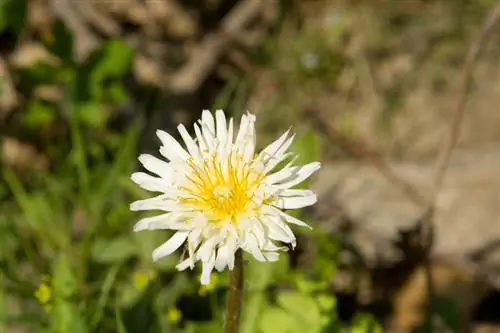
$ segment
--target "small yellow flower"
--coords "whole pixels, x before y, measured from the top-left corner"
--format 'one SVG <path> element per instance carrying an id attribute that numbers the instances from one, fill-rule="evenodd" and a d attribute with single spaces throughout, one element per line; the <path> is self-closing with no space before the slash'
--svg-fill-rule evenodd
<path id="1" fill-rule="evenodd" d="M 212 292 L 216 289 L 218 280 L 218 274 L 214 273 L 212 273 L 212 277 L 208 285 L 201 285 L 198 291 L 198 294 L 203 297 Z"/>
<path id="2" fill-rule="evenodd" d="M 46 283 L 44 282 L 39 285 L 39 286 L 35 292 L 34 295 L 36 297 L 40 304 L 46 304 L 50 302 L 52 295 L 52 290 L 50 286 Z"/>
<path id="3" fill-rule="evenodd" d="M 34 296 L 43 307 L 47 313 L 50 313 L 52 308 L 51 304 L 52 296 L 52 288 L 50 284 L 50 277 L 45 275 L 42 278 L 42 282 L 34 292 Z"/>
<path id="4" fill-rule="evenodd" d="M 133 283 L 135 288 L 139 290 L 144 290 L 148 287 L 150 283 L 155 277 L 155 272 L 150 270 L 148 271 L 138 271 L 134 272 L 133 277 Z"/>
<path id="5" fill-rule="evenodd" d="M 180 310 L 178 308 L 174 307 L 169 307 L 167 311 L 167 318 L 170 323 L 174 324 L 178 323 L 181 319 L 182 318 L 182 314 Z"/>

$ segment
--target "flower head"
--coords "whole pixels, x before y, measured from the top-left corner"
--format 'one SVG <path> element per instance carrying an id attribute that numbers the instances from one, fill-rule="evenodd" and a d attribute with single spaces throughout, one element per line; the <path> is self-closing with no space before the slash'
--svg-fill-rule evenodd
<path id="1" fill-rule="evenodd" d="M 145 154 L 139 156 L 139 161 L 152 175 L 141 172 L 132 174 L 131 179 L 146 190 L 160 193 L 157 197 L 132 202 L 130 209 L 134 211 L 154 210 L 165 211 L 160 215 L 141 219 L 134 227 L 134 231 L 165 229 L 176 231 L 170 239 L 153 251 L 153 261 L 171 254 L 185 243 L 188 256 L 177 265 L 177 269 L 194 268 L 195 262 L 202 261 L 201 283 L 207 285 L 210 281 L 210 275 L 214 268 L 221 271 L 228 267 L 231 271 L 234 266 L 235 253 L 239 248 L 250 253 L 259 261 L 277 261 L 279 250 L 286 250 L 287 246 L 277 246 L 274 241 L 296 245 L 296 238 L 287 223 L 309 227 L 306 223 L 287 214 L 282 210 L 302 208 L 316 203 L 316 196 L 310 189 L 293 189 L 320 168 L 320 162 L 315 162 L 301 166 L 294 166 L 291 153 L 287 153 L 294 136 L 287 131 L 258 154 L 255 153 L 255 116 L 251 114 L 243 115 L 237 133 L 233 136 L 233 118 L 227 122 L 223 110 L 217 110 L 214 117 L 208 110 L 204 110 L 201 119 L 194 126 L 195 139 L 190 135 L 182 124 L 177 128 L 185 144 L 185 148 L 166 132 L 158 130 L 157 135 L 161 142 L 160 153 L 167 161 Z M 277 171 L 277 165 L 288 162 L 285 166 Z"/>

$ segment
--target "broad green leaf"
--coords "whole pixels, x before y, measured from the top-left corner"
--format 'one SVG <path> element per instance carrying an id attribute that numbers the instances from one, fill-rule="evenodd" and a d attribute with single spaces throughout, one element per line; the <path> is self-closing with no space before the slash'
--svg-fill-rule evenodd
<path id="1" fill-rule="evenodd" d="M 298 332 L 294 320 L 290 314 L 281 309 L 277 307 L 270 307 L 263 312 L 261 317 L 259 321 L 258 328 L 260 332 L 265 333 L 283 333 Z"/>
<path id="2" fill-rule="evenodd" d="M 280 306 L 294 317 L 297 321 L 297 325 L 306 325 L 306 327 L 312 327 L 318 324 L 320 320 L 321 316 L 320 311 L 318 305 L 312 297 L 308 295 L 297 292 L 283 292 L 277 295 L 277 302 Z"/>
<path id="3" fill-rule="evenodd" d="M 132 239 L 126 236 L 119 236 L 111 239 L 101 238 L 96 239 L 92 244 L 91 252 L 91 256 L 94 261 L 101 263 L 116 263 L 127 260 L 134 255 L 136 250 L 135 245 Z"/>
<path id="4" fill-rule="evenodd" d="M 245 267 L 245 274 L 246 278 L 245 282 L 246 288 L 245 299 L 243 303 L 243 308 L 240 329 L 240 333 L 254 333 L 256 324 L 262 314 L 266 312 L 265 307 L 267 297 L 266 292 L 267 288 L 273 283 L 280 282 L 286 275 L 289 267 L 288 258 L 285 254 L 281 254 L 279 262 L 267 263 L 261 263 L 251 259 Z"/>
<path id="5" fill-rule="evenodd" d="M 304 133 L 298 136 L 294 141 L 290 149 L 290 150 L 299 155 L 296 161 L 296 165 L 306 164 L 311 162 L 318 161 L 319 157 L 319 153 L 318 138 L 317 134 L 313 130 L 309 130 Z"/>

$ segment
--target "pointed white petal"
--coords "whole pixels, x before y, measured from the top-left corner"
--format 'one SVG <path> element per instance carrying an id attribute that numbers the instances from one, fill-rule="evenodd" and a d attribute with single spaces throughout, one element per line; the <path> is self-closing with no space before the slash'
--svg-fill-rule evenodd
<path id="1" fill-rule="evenodd" d="M 167 176 L 167 179 L 170 172 L 171 167 L 170 169 L 169 163 L 162 160 L 154 156 L 147 154 L 141 154 L 138 158 L 138 159 L 144 167 L 147 170 L 161 177 L 166 176 Z"/>
<path id="2" fill-rule="evenodd" d="M 177 128 L 182 138 L 185 143 L 190 155 L 196 160 L 201 160 L 199 148 L 198 147 L 191 136 L 187 131 L 184 125 L 180 124 Z"/>
<path id="3" fill-rule="evenodd" d="M 138 221 L 134 226 L 133 230 L 137 232 L 138 231 L 146 230 L 167 229 L 169 224 L 176 221 L 181 215 L 177 213 L 168 213 L 150 217 L 144 218 Z"/>
<path id="4" fill-rule="evenodd" d="M 169 255 L 178 249 L 184 242 L 188 236 L 189 232 L 182 231 L 178 231 L 166 242 L 154 250 L 152 255 L 153 261 L 157 261 L 162 258 Z"/>
<path id="5" fill-rule="evenodd" d="M 264 255 L 266 260 L 270 262 L 274 262 L 279 260 L 279 253 L 275 252 L 263 252 L 263 256 Z"/>
<path id="6" fill-rule="evenodd" d="M 219 143 L 225 143 L 227 139 L 227 129 L 226 118 L 224 113 L 223 110 L 217 110 L 215 115 L 216 121 L 216 131 L 217 138 Z"/>
<path id="7" fill-rule="evenodd" d="M 189 267 L 193 268 L 192 267 L 191 264 L 191 260 L 189 259 L 185 259 L 187 260 L 182 261 L 178 264 L 176 265 L 176 269 L 179 271 L 183 271 Z"/>
<path id="8" fill-rule="evenodd" d="M 306 223 L 288 214 L 287 214 L 280 210 L 275 208 L 272 208 L 276 210 L 276 212 L 287 222 L 296 225 L 309 228 L 310 229 L 312 229 L 312 227 Z"/>
<path id="9" fill-rule="evenodd" d="M 131 175 L 131 180 L 147 191 L 158 192 L 162 192 L 167 189 L 170 184 L 161 178 L 157 178 L 145 173 L 141 172 L 136 172 Z"/>
<path id="10" fill-rule="evenodd" d="M 182 147 L 171 135 L 166 132 L 161 130 L 157 130 L 156 134 L 162 143 L 163 147 L 160 148 L 160 153 L 165 157 L 171 161 L 174 161 L 179 159 L 184 161 L 188 159 L 189 155 Z"/>
<path id="11" fill-rule="evenodd" d="M 278 150 L 283 144 L 287 138 L 289 134 L 290 130 L 287 130 L 286 132 L 282 134 L 279 138 L 262 150 L 258 157 L 258 159 L 265 163 L 273 156 L 275 155 Z"/>
<path id="12" fill-rule="evenodd" d="M 212 114 L 209 110 L 203 110 L 201 120 L 203 124 L 204 125 L 205 125 L 212 135 L 215 134 L 215 125 L 214 118 Z"/>
<path id="13" fill-rule="evenodd" d="M 314 193 L 308 196 L 296 197 L 281 197 L 274 201 L 273 204 L 276 207 L 283 209 L 297 209 L 313 205 L 317 202 L 317 197 Z"/>
<path id="14" fill-rule="evenodd" d="M 321 166 L 320 162 L 313 162 L 303 166 L 296 170 L 294 178 L 288 181 L 279 184 L 274 185 L 281 188 L 288 188 L 292 187 L 301 183 L 306 179 L 308 178 L 315 172 L 321 168 Z"/>
<path id="15" fill-rule="evenodd" d="M 201 284 L 206 285 L 210 284 L 210 277 L 215 264 L 215 252 L 212 252 L 211 256 L 208 260 L 203 262 L 202 272 L 201 277 Z"/>

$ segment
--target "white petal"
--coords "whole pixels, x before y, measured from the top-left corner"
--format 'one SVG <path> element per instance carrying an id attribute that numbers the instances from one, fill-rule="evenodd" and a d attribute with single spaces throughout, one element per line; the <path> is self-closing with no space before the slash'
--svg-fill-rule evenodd
<path id="1" fill-rule="evenodd" d="M 159 247 L 153 251 L 152 257 L 154 262 L 164 257 L 169 255 L 179 248 L 184 242 L 188 236 L 189 232 L 182 231 L 178 231 L 166 242 Z"/>
<path id="2" fill-rule="evenodd" d="M 212 113 L 208 110 L 203 110 L 202 113 L 201 120 L 204 126 L 205 125 L 206 126 L 213 136 L 214 133 L 215 135 L 215 124 L 214 119 Z"/>
<path id="3" fill-rule="evenodd" d="M 210 284 L 210 278 L 215 262 L 215 252 L 212 252 L 212 254 L 208 261 L 204 261 L 203 264 L 201 278 L 201 284 L 206 285 Z"/>
<path id="4" fill-rule="evenodd" d="M 167 189 L 170 184 L 161 178 L 157 178 L 145 173 L 141 172 L 136 172 L 131 175 L 131 180 L 135 183 L 142 187 L 143 189 L 154 192 L 162 192 Z"/>
<path id="5" fill-rule="evenodd" d="M 291 229 L 286 224 L 282 222 L 280 216 L 269 216 L 262 220 L 265 226 L 268 230 L 268 237 L 273 240 L 279 241 L 292 244 L 292 246 L 295 246 L 296 240 L 294 235 Z"/>
<path id="6" fill-rule="evenodd" d="M 228 262 L 228 249 L 227 245 L 224 245 L 220 246 L 217 252 L 217 255 L 215 263 L 215 269 L 220 272 L 221 271 L 227 266 Z"/>
<path id="7" fill-rule="evenodd" d="M 308 189 L 281 189 L 277 194 L 281 197 L 306 197 L 313 196 L 315 195 L 313 191 Z"/>
<path id="8" fill-rule="evenodd" d="M 258 159 L 265 163 L 273 156 L 275 155 L 278 150 L 283 144 L 287 138 L 289 134 L 290 130 L 288 130 L 283 134 L 279 137 L 279 138 L 262 150 L 258 157 Z"/>
<path id="9" fill-rule="evenodd" d="M 131 203 L 130 206 L 131 211 L 154 210 L 161 210 L 168 211 L 170 207 L 173 202 L 169 202 L 165 199 L 168 199 L 168 195 L 163 194 L 162 195 L 152 198 L 141 200 L 136 201 Z"/>
<path id="10" fill-rule="evenodd" d="M 227 139 L 227 129 L 226 118 L 224 113 L 223 110 L 217 110 L 215 114 L 216 122 L 216 128 L 217 132 L 216 133 L 218 141 L 222 143 L 225 143 Z"/>
<path id="11" fill-rule="evenodd" d="M 148 230 L 163 229 L 167 229 L 163 227 L 177 220 L 181 215 L 176 213 L 168 213 L 150 217 L 144 218 L 138 221 L 134 226 L 133 230 L 137 232 L 137 231 Z"/>
<path id="12" fill-rule="evenodd" d="M 310 229 L 312 229 L 313 228 L 304 222 L 290 215 L 285 213 L 282 211 L 278 209 L 272 208 L 275 209 L 277 213 L 281 216 L 289 223 L 304 227 L 306 227 Z"/>
<path id="13" fill-rule="evenodd" d="M 236 135 L 236 139 L 234 142 L 235 145 L 241 145 L 246 133 L 248 124 L 249 122 L 248 117 L 245 115 L 243 115 L 242 117 L 241 115 L 240 128 L 239 127 L 238 132 Z"/>
<path id="14" fill-rule="evenodd" d="M 234 237 L 230 236 L 228 239 L 227 244 L 226 243 L 228 254 L 227 263 L 229 270 L 233 270 L 234 268 L 235 258 L 235 254 L 238 249 L 238 244 L 237 239 L 234 235 Z"/>
<path id="15" fill-rule="evenodd" d="M 161 141 L 163 146 L 160 149 L 160 153 L 165 157 L 171 161 L 180 159 L 184 161 L 188 159 L 189 155 L 183 148 L 171 135 L 166 132 L 161 130 L 157 130 L 156 134 Z"/>
<path id="16" fill-rule="evenodd" d="M 299 167 L 284 167 L 284 168 L 274 173 L 268 175 L 264 178 L 263 182 L 270 185 L 287 180 L 291 179 L 289 178 L 294 178 L 297 171 Z"/>
<path id="17" fill-rule="evenodd" d="M 201 160 L 199 148 L 198 147 L 191 136 L 189 134 L 183 124 L 180 124 L 177 128 L 181 136 L 185 143 L 190 155 L 196 160 Z"/>
<path id="18" fill-rule="evenodd" d="M 198 125 L 198 124 L 195 123 L 194 126 L 195 133 L 199 147 L 201 153 L 203 157 L 207 157 L 209 154 L 209 149 L 207 144 Z"/>
<path id="19" fill-rule="evenodd" d="M 282 209 L 297 209 L 313 205 L 317 202 L 317 197 L 313 192 L 312 194 L 308 196 L 296 197 L 281 197 L 274 201 L 273 204 L 275 206 Z"/>
<path id="20" fill-rule="evenodd" d="M 169 163 L 162 160 L 154 156 L 147 154 L 141 154 L 138 158 L 138 159 L 144 167 L 147 170 L 161 177 L 166 176 L 167 180 L 171 172 L 171 169 Z"/>
<path id="21" fill-rule="evenodd" d="M 289 181 L 279 184 L 274 185 L 281 188 L 289 188 L 299 184 L 309 177 L 315 172 L 320 169 L 321 165 L 320 162 L 313 162 L 299 168 L 295 173 L 295 178 L 294 178 Z"/>
<path id="22" fill-rule="evenodd" d="M 215 236 L 213 236 L 207 240 L 201 245 L 196 254 L 196 258 L 201 260 L 206 262 L 215 251 L 214 248 L 217 243 L 218 243 L 219 237 Z"/>
<path id="23" fill-rule="evenodd" d="M 263 252 L 264 257 L 265 255 L 266 260 L 270 262 L 274 262 L 279 260 L 279 253 L 275 252 Z"/>
<path id="24" fill-rule="evenodd" d="M 284 246 L 277 246 L 268 239 L 264 247 L 263 246 L 263 251 L 270 252 L 284 251 L 284 252 L 288 251 L 288 247 Z"/>
<path id="25" fill-rule="evenodd" d="M 266 261 L 266 260 L 259 247 L 259 245 L 255 235 L 247 231 L 244 235 L 241 246 L 241 248 L 253 255 L 255 259 L 262 262 L 262 261 Z"/>
<path id="26" fill-rule="evenodd" d="M 180 271 L 183 271 L 189 267 L 191 267 L 192 268 L 190 259 L 185 259 L 187 260 L 182 261 L 178 264 L 176 265 L 176 269 Z"/>
<path id="27" fill-rule="evenodd" d="M 264 172 L 267 173 L 271 171 L 281 162 L 294 154 L 292 153 L 286 153 L 286 152 L 292 143 L 296 135 L 292 135 L 276 152 L 267 162 L 265 166 Z"/>
<path id="28" fill-rule="evenodd" d="M 210 111 L 206 110 L 202 111 L 202 116 L 200 121 L 202 133 L 209 148 L 209 149 L 213 149 L 215 146 L 215 126 L 214 119 Z"/>

